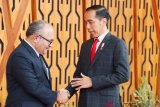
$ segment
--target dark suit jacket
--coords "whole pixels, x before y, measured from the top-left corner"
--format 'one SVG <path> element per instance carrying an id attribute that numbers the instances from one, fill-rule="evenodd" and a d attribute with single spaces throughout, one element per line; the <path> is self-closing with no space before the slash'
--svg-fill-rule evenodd
<path id="1" fill-rule="evenodd" d="M 119 84 L 123 83 L 129 80 L 129 72 L 130 74 L 128 59 L 128 54 L 127 49 L 124 42 L 111 34 L 112 33 L 108 33 L 103 40 L 100 45 L 97 51 L 94 59 L 91 65 L 90 62 L 90 53 L 93 41 L 93 39 L 91 39 L 82 44 L 81 50 L 78 63 L 74 75 L 74 77 L 80 77 L 81 72 L 85 75 L 89 76 L 92 80 L 92 87 L 87 89 L 81 89 L 80 91 L 79 102 L 78 107 L 119 107 L 123 106 L 121 104 L 119 92 Z M 69 84 L 66 89 L 70 91 L 71 96 L 76 92 L 74 87 L 73 89 L 70 84 Z"/>
<path id="2" fill-rule="evenodd" d="M 13 51 L 8 60 L 6 70 L 7 82 L 7 86 L 8 96 L 6 102 L 6 107 L 51 107 L 54 103 L 55 102 L 57 97 L 57 93 L 51 90 L 51 79 L 52 78 L 48 79 L 45 73 L 46 71 L 45 67 L 43 66 L 41 61 L 33 49 L 24 41 L 22 41 L 20 45 Z"/>

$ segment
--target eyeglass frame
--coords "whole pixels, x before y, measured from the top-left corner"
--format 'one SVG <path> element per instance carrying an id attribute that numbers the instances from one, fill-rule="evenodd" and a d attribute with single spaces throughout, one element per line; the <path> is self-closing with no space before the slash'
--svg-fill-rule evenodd
<path id="1" fill-rule="evenodd" d="M 49 42 L 49 45 L 53 43 L 53 40 L 49 40 L 42 36 L 43 35 L 37 35 L 39 36 L 48 42 Z"/>

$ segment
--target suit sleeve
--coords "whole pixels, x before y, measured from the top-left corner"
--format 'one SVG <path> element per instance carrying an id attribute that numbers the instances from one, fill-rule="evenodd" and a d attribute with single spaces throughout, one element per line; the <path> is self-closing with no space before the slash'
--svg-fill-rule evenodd
<path id="1" fill-rule="evenodd" d="M 76 68 L 76 69 L 73 76 L 75 78 L 80 78 L 81 77 L 81 73 L 80 70 L 81 72 L 80 68 L 81 64 L 81 60 L 80 59 L 82 58 L 80 58 L 82 54 L 82 50 L 84 49 L 83 46 L 84 48 L 84 44 L 82 44 L 80 54 Z M 76 88 L 77 87 L 72 87 L 70 83 L 69 83 L 67 87 L 66 88 L 70 93 L 70 97 L 72 97 L 75 92 L 76 94 L 77 90 L 75 90 Z"/>
<path id="2" fill-rule="evenodd" d="M 47 87 L 43 84 L 42 83 L 38 78 L 36 75 L 35 70 L 34 72 L 33 62 L 25 57 L 26 56 L 16 54 L 14 57 L 13 62 L 13 66 L 14 72 L 11 74 L 13 74 L 15 78 L 18 82 L 23 88 L 26 92 L 30 94 L 42 102 L 47 105 L 53 105 L 57 98 L 57 92 L 52 91 L 51 89 Z"/>
<path id="3" fill-rule="evenodd" d="M 127 82 L 129 79 L 130 72 L 129 68 L 128 57 L 128 53 L 125 43 L 121 40 L 119 40 L 116 45 L 113 56 L 113 72 L 109 74 L 105 75 L 96 76 L 91 78 L 92 80 L 92 87 L 96 89 L 99 89 L 105 87 L 109 87 L 114 85 L 118 85 L 122 83 Z"/>

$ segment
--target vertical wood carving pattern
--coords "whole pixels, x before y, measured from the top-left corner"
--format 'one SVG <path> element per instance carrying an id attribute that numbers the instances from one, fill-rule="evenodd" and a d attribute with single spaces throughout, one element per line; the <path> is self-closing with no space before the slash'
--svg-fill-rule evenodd
<path id="1" fill-rule="evenodd" d="M 155 93 L 157 86 L 158 64 L 159 48 L 157 35 L 156 28 L 156 24 L 160 24 L 160 22 L 155 24 L 154 12 L 151 0 L 137 0 L 136 4 L 137 8 L 137 28 L 134 28 L 134 14 L 133 6 L 134 0 L 0 0 L 0 107 L 4 107 L 5 101 L 7 94 L 6 89 L 6 85 L 5 64 L 8 57 L 12 50 L 19 44 L 21 40 L 25 38 L 25 32 L 28 26 L 33 20 L 37 19 L 41 19 L 45 20 L 53 25 L 55 38 L 52 49 L 48 51 L 45 57 L 48 63 L 51 70 L 52 82 L 53 90 L 57 90 L 61 88 L 65 88 L 67 84 L 71 81 L 76 65 L 78 59 L 81 43 L 82 45 L 83 40 L 89 39 L 90 37 L 83 26 L 83 19 L 84 9 L 92 5 L 96 4 L 100 4 L 105 6 L 108 10 L 112 18 L 109 20 L 108 27 L 111 32 L 118 37 L 124 40 L 127 46 L 128 50 L 129 59 L 131 74 L 129 82 L 121 85 L 121 94 L 123 103 L 126 107 L 131 99 L 131 95 L 135 88 L 135 83 L 137 80 L 138 85 L 142 76 L 146 75 L 148 82 L 152 88 Z M 72 97 L 68 103 L 69 107 L 75 107 L 77 104 L 79 94 L 77 93 Z M 134 60 L 136 51 L 134 47 L 134 39 L 135 35 L 134 34 L 137 29 L 137 38 L 137 68 L 133 65 L 135 64 Z M 160 21 L 160 0 L 156 0 L 157 8 L 158 18 Z M 58 103 L 54 107 L 59 107 Z M 135 76 L 137 73 L 137 77 Z"/>

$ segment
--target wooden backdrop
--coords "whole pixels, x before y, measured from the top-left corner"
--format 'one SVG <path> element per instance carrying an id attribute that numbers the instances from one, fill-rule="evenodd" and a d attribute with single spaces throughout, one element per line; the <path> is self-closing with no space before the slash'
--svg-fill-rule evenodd
<path id="1" fill-rule="evenodd" d="M 51 70 L 52 80 L 53 86 L 53 90 L 64 88 L 72 78 L 75 69 L 79 54 L 80 48 L 82 42 L 90 38 L 85 28 L 83 18 L 84 12 L 87 7 L 95 4 L 99 4 L 103 5 L 108 9 L 111 16 L 108 27 L 111 32 L 121 38 L 126 42 L 128 49 L 129 61 L 130 65 L 131 75 L 129 82 L 121 85 L 121 92 L 122 100 L 126 107 L 131 99 L 131 95 L 136 88 L 137 88 L 142 76 L 146 75 L 148 82 L 152 88 L 155 95 L 160 95 L 160 79 L 156 77 L 160 75 L 160 59 L 159 54 L 160 46 L 158 45 L 160 41 L 160 0 L 0 0 L 0 107 L 4 107 L 5 102 L 7 94 L 6 87 L 6 77 L 5 72 L 6 62 L 9 55 L 25 36 L 25 32 L 28 26 L 33 20 L 40 19 L 46 20 L 54 26 L 55 34 L 55 40 L 52 48 L 45 56 Z M 68 107 L 76 107 L 78 99 L 78 94 L 75 94 L 68 103 Z M 55 107 L 60 107 L 56 103 Z"/>

